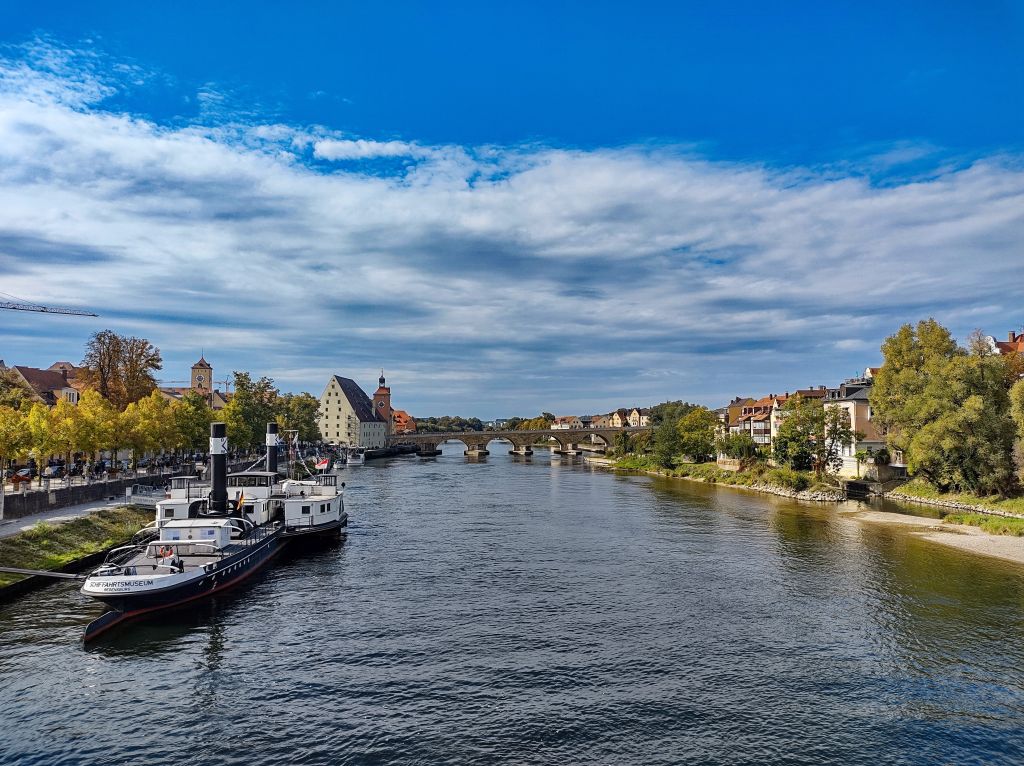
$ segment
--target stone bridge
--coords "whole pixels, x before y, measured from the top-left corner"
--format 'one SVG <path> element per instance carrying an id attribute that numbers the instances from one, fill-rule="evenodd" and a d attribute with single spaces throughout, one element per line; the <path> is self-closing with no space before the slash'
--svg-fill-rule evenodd
<path id="1" fill-rule="evenodd" d="M 530 455 L 534 444 L 554 439 L 561 447 L 554 452 L 561 454 L 581 454 L 580 443 L 594 441 L 593 436 L 606 447 L 613 445 L 617 434 L 649 432 L 652 428 L 646 426 L 614 428 L 519 430 L 513 431 L 470 431 L 449 433 L 437 432 L 402 434 L 393 435 L 389 439 L 389 446 L 400 445 L 416 445 L 421 456 L 440 455 L 439 445 L 446 440 L 462 441 L 466 446 L 465 455 L 477 456 L 489 454 L 487 448 L 491 441 L 497 440 L 510 442 L 513 446 L 511 453 L 518 455 Z"/>

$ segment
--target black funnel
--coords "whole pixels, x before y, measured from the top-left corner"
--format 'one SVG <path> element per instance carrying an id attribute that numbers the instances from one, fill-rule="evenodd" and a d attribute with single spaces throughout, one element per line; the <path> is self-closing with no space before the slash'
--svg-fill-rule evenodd
<path id="1" fill-rule="evenodd" d="M 209 512 L 214 513 L 227 513 L 227 447 L 226 424 L 222 422 L 215 422 L 211 424 L 210 441 L 210 456 L 212 476 L 212 486 L 209 498 Z"/>
<path id="2" fill-rule="evenodd" d="M 276 474 L 278 467 L 278 425 L 275 421 L 267 423 L 266 446 L 266 471 Z"/>

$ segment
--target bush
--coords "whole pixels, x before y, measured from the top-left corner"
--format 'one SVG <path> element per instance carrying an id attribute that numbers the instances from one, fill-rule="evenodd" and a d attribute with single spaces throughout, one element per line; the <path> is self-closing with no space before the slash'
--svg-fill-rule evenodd
<path id="1" fill-rule="evenodd" d="M 810 486 L 811 482 L 810 478 L 804 474 L 787 467 L 779 467 L 765 472 L 764 477 L 765 481 L 770 484 L 784 487 L 796 491 L 801 491 L 806 489 Z"/>

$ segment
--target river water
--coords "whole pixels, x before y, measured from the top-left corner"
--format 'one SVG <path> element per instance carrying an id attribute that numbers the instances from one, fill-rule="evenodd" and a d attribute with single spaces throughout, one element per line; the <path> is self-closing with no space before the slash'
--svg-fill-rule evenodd
<path id="1" fill-rule="evenodd" d="M 302 558 L 285 558 L 235 592 L 187 611 L 123 628 L 87 649 L 79 641 L 84 626 L 102 610 L 62 582 L 0 609 L 0 764 L 70 764 L 852 764 L 1019 763 L 1024 761 L 1024 570 L 918 540 L 901 528 L 857 522 L 826 508 L 724 488 L 596 471 L 579 462 L 559 464 L 539 450 L 531 461 L 510 458 L 497 443 L 484 463 L 468 462 L 460 444 L 447 444 L 437 460 L 402 458 L 343 471 L 352 526 L 344 542 Z"/>

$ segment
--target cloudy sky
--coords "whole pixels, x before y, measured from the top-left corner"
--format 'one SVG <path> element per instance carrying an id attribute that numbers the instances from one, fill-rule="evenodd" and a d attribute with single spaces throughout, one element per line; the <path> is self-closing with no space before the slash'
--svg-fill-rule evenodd
<path id="1" fill-rule="evenodd" d="M 595 412 L 680 398 L 716 406 L 733 395 L 757 395 L 838 381 L 879 360 L 878 344 L 901 323 L 933 315 L 963 337 L 976 327 L 999 336 L 1024 324 L 1024 18 L 1020 3 L 730 4 L 726 13 L 695 4 L 517 4 L 488 12 L 480 3 L 324 3 L 272 4 L 111 2 L 39 4 L 6 15 L 0 42 L 0 292 L 37 302 L 94 309 L 99 320 L 0 312 L 0 359 L 43 367 L 60 358 L 78 362 L 90 333 L 105 328 L 150 338 L 163 352 L 165 380 L 183 379 L 202 351 L 220 378 L 236 369 L 271 376 L 286 390 L 320 391 L 333 372 L 354 378 L 371 390 L 383 366 L 398 405 L 420 415 L 497 416 Z"/>

